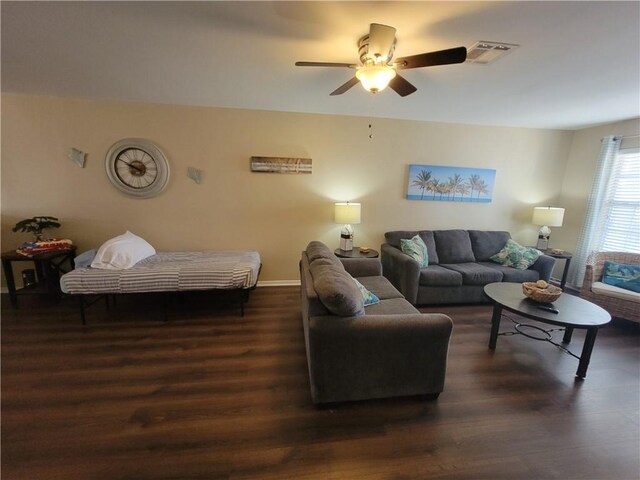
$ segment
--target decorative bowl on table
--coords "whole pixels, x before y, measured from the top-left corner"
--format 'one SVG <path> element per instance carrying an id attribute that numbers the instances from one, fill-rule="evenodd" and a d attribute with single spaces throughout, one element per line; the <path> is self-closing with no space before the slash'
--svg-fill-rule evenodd
<path id="1" fill-rule="evenodd" d="M 522 283 L 523 294 L 532 300 L 539 303 L 551 303 L 557 300 L 561 295 L 563 291 L 561 288 L 548 284 L 545 280 L 540 280 L 536 282 L 526 282 Z"/>

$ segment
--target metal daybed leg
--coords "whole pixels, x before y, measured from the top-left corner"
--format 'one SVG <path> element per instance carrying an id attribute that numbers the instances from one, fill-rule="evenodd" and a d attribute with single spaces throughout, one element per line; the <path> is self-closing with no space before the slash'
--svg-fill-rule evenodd
<path id="1" fill-rule="evenodd" d="M 79 300 L 80 313 L 82 325 L 86 325 L 85 311 L 84 296 L 81 294 L 78 296 Z"/>
<path id="2" fill-rule="evenodd" d="M 167 308 L 167 297 L 169 294 L 170 293 L 165 294 L 161 293 L 162 301 L 163 314 L 163 318 L 165 323 L 168 321 Z"/>

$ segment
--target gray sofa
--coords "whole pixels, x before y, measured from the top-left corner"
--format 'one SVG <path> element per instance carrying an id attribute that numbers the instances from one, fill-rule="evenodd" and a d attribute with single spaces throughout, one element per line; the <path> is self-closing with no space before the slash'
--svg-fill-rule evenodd
<path id="1" fill-rule="evenodd" d="M 412 305 L 456 304 L 463 303 L 483 303 L 490 302 L 483 289 L 486 284 L 497 282 L 514 282 L 518 283 L 541 280 L 549 281 L 555 261 L 552 257 L 541 255 L 529 269 L 523 270 L 503 266 L 490 260 L 491 256 L 499 252 L 511 237 L 507 231 L 454 230 L 391 231 L 385 233 L 385 242 L 381 247 L 381 258 L 384 274 Z M 400 239 L 409 239 L 418 234 L 428 247 L 429 265 L 421 269 L 416 261 L 400 250 Z"/>
<path id="2" fill-rule="evenodd" d="M 311 242 L 302 254 L 300 263 L 302 315 L 312 399 L 315 404 L 401 396 L 421 395 L 435 397 L 443 390 L 449 342 L 453 326 L 451 319 L 443 314 L 421 314 L 383 277 L 380 260 L 376 258 L 356 259 L 347 258 L 339 259 L 321 242 Z M 363 297 L 348 274 L 356 278 L 380 299 L 379 303 L 363 307 Z M 345 307 L 356 312 L 352 315 L 337 310 Z"/>

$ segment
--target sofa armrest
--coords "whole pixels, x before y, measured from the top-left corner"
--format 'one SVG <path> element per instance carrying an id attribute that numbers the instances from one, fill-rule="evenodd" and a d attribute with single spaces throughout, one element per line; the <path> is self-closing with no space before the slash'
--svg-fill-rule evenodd
<path id="1" fill-rule="evenodd" d="M 453 325 L 451 319 L 443 314 L 417 314 L 371 315 L 352 317 L 320 316 L 311 318 L 309 324 L 309 360 L 312 394 L 316 403 L 388 396 L 391 387 L 394 396 L 442 392 L 444 385 L 448 348 Z"/>
<path id="2" fill-rule="evenodd" d="M 340 258 L 341 261 L 346 271 L 353 277 L 379 276 L 382 275 L 382 266 L 379 258 Z"/>
<path id="3" fill-rule="evenodd" d="M 385 243 L 381 245 L 381 258 L 383 274 L 403 295 L 412 305 L 416 305 L 419 282 L 420 267 L 417 261 L 405 254 L 397 248 Z"/>
<path id="4" fill-rule="evenodd" d="M 539 279 L 549 282 L 553 269 L 556 260 L 552 257 L 542 254 L 529 269 L 536 270 L 539 274 Z"/>

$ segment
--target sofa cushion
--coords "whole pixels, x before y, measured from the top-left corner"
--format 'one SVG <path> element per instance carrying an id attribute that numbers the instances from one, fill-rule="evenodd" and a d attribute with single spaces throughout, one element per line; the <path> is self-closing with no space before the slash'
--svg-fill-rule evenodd
<path id="1" fill-rule="evenodd" d="M 404 298 L 394 298 L 383 300 L 376 304 L 367 307 L 366 314 L 367 316 L 372 315 L 408 315 L 418 313 L 420 312 L 414 307 Z"/>
<path id="2" fill-rule="evenodd" d="M 488 262 L 492 256 L 498 253 L 504 246 L 511 237 L 508 231 L 487 231 L 469 230 L 468 232 L 471 242 L 473 252 L 476 262 Z"/>
<path id="3" fill-rule="evenodd" d="M 502 281 L 503 273 L 495 269 L 489 268 L 478 263 L 456 263 L 454 264 L 443 264 L 440 266 L 454 271 L 460 273 L 462 277 L 462 281 L 464 285 L 485 285 L 490 283 Z"/>
<path id="4" fill-rule="evenodd" d="M 480 265 L 497 270 L 503 273 L 502 282 L 509 282 L 518 283 L 527 282 L 534 282 L 540 279 L 540 275 L 538 271 L 532 269 L 522 270 L 511 267 L 506 267 L 490 261 L 488 262 L 478 262 Z"/>
<path id="5" fill-rule="evenodd" d="M 426 244 L 419 235 L 416 235 L 409 240 L 405 239 L 400 239 L 401 248 L 402 252 L 416 260 L 421 268 L 428 266 L 429 262 L 428 252 Z"/>
<path id="6" fill-rule="evenodd" d="M 463 281 L 462 275 L 458 272 L 443 267 L 438 265 L 430 265 L 429 267 L 421 269 L 419 277 L 419 284 L 425 286 L 449 286 L 453 287 L 462 285 Z"/>
<path id="7" fill-rule="evenodd" d="M 433 232 L 435 240 L 436 248 L 439 260 L 439 264 L 449 264 L 470 262 L 474 262 L 475 258 L 473 252 L 469 235 L 466 230 L 441 230 Z"/>
<path id="8" fill-rule="evenodd" d="M 399 249 L 401 248 L 401 244 L 400 239 L 409 239 L 418 234 L 418 231 L 391 231 L 389 232 L 385 232 L 385 242 Z"/>
<path id="9" fill-rule="evenodd" d="M 512 267 L 523 270 L 527 269 L 535 263 L 535 262 L 543 253 L 536 249 L 529 247 L 525 247 L 510 239 L 509 239 L 504 247 L 496 254 L 490 257 L 490 260 L 505 266 Z"/>
<path id="10" fill-rule="evenodd" d="M 605 261 L 603 271 L 603 283 L 638 293 L 640 293 L 640 265 L 623 264 L 611 261 Z"/>
<path id="11" fill-rule="evenodd" d="M 333 265 L 325 265 L 313 263 L 309 267 L 313 281 L 313 286 L 322 304 L 332 313 L 339 316 L 356 316 L 364 314 L 364 301 L 363 296 L 350 275 L 345 271 Z"/>
<path id="12" fill-rule="evenodd" d="M 313 241 L 308 244 L 306 250 L 307 256 L 310 264 L 316 260 L 321 259 L 325 259 L 329 261 L 329 262 L 338 266 L 342 266 L 342 264 L 336 255 L 323 243 L 319 241 Z"/>
<path id="13" fill-rule="evenodd" d="M 439 262 L 434 235 L 432 231 L 424 230 L 417 233 L 423 241 L 427 247 L 428 254 L 429 264 L 438 264 Z"/>
<path id="14" fill-rule="evenodd" d="M 380 299 L 374 294 L 370 291 L 356 279 L 352 277 L 352 278 L 363 297 L 365 307 L 374 304 L 379 303 Z"/>
<path id="15" fill-rule="evenodd" d="M 591 287 L 592 292 L 596 294 L 619 299 L 621 300 L 625 300 L 640 304 L 640 293 L 635 292 L 627 290 L 601 282 L 594 282 Z"/>
<path id="16" fill-rule="evenodd" d="M 401 250 L 401 246 L 400 239 L 410 239 L 416 235 L 419 235 L 422 239 L 427 247 L 428 255 L 430 264 L 435 264 L 439 263 L 433 232 L 428 230 L 424 230 L 420 231 L 391 231 L 385 233 L 385 239 L 387 243 Z"/>
<path id="17" fill-rule="evenodd" d="M 402 294 L 394 287 L 388 279 L 382 276 L 369 276 L 365 277 L 358 277 L 357 280 L 381 300 L 393 298 L 404 298 Z"/>

